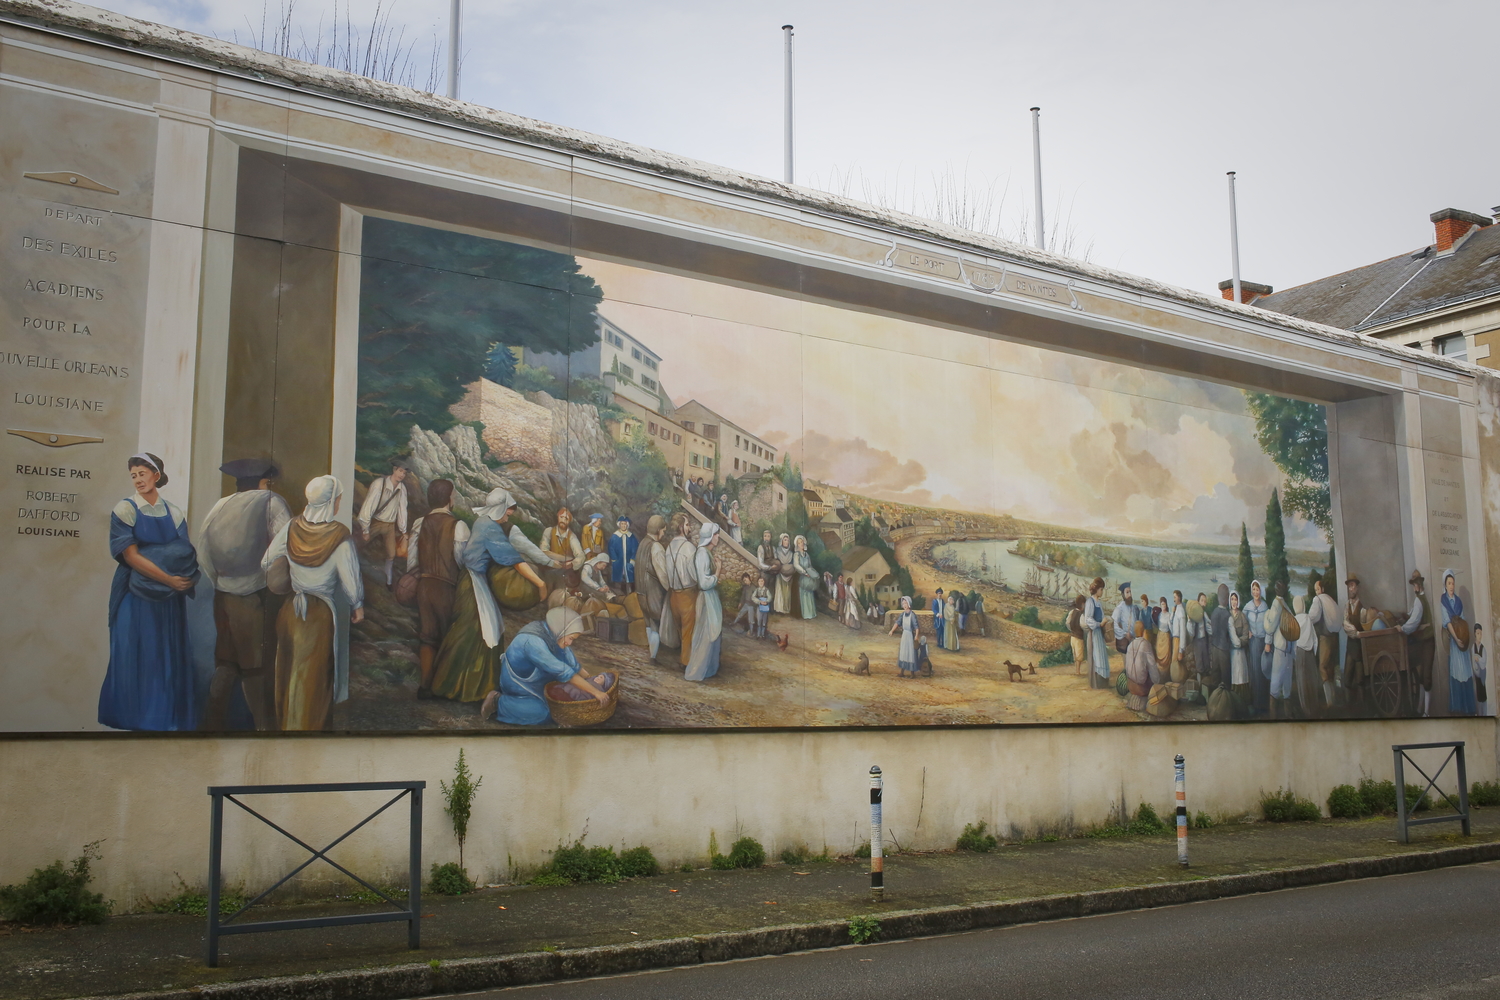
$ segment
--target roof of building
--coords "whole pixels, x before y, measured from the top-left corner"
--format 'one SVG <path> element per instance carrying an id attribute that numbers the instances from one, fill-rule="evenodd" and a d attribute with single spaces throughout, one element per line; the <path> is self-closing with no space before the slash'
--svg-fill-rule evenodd
<path id="1" fill-rule="evenodd" d="M 819 523 L 831 522 L 850 523 L 856 519 L 850 514 L 848 510 L 842 507 L 831 508 L 825 515 Z"/>
<path id="2" fill-rule="evenodd" d="M 874 586 L 875 590 L 879 591 L 884 589 L 897 587 L 898 585 L 893 574 L 887 573 L 878 580 Z"/>
<path id="3" fill-rule="evenodd" d="M 804 500 L 820 504 L 824 502 L 819 494 L 810 488 L 804 488 L 803 493 Z"/>
<path id="4" fill-rule="evenodd" d="M 862 566 L 873 557 L 879 557 L 883 558 L 877 549 L 867 546 L 856 546 L 841 557 L 842 568 L 846 571 L 852 571 Z"/>
<path id="5" fill-rule="evenodd" d="M 1469 301 L 1500 296 L 1500 225 L 1491 225 L 1471 233 L 1448 254 L 1438 254 L 1433 245 L 1256 299 L 1253 306 L 1320 323 L 1358 332 L 1409 319 Z"/>

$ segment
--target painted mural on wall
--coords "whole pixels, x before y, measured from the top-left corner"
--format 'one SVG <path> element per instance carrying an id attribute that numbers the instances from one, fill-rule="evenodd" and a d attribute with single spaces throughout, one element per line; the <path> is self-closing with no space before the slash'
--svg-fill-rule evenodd
<path id="1" fill-rule="evenodd" d="M 133 493 L 112 515 L 111 661 L 99 721 L 123 729 L 379 730 L 898 725 L 1320 718 L 1424 713 L 1440 642 L 1452 713 L 1475 713 L 1484 678 L 1483 644 L 1449 574 L 1413 578 L 1410 606 L 1380 609 L 1363 605 L 1356 566 L 1334 566 L 1325 411 L 1319 406 L 521 244 L 366 218 L 361 282 L 355 478 L 281 484 L 274 459 L 226 455 L 237 485 L 190 538 L 154 455 L 130 459 Z M 201 574 L 196 601 L 211 590 L 214 669 L 209 683 L 191 684 L 184 593 Z"/>

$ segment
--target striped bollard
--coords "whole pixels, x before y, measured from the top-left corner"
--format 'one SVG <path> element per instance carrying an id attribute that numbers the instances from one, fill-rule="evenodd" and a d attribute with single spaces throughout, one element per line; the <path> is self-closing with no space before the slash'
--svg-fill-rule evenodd
<path id="1" fill-rule="evenodd" d="M 882 808 L 883 781 L 881 768 L 877 765 L 870 768 L 870 801 L 871 823 L 870 853 L 871 863 L 871 892 L 877 899 L 883 895 L 883 853 Z"/>
<path id="2" fill-rule="evenodd" d="M 1185 792 L 1185 763 L 1183 755 L 1179 754 L 1175 756 L 1175 794 L 1178 861 L 1183 868 L 1189 867 L 1187 839 L 1188 825 Z"/>

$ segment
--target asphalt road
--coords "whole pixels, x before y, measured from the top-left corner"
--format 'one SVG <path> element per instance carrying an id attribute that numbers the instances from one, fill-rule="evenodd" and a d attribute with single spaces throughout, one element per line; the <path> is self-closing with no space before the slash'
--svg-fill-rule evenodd
<path id="1" fill-rule="evenodd" d="M 1495 946 L 1495 928 L 1500 921 L 1500 863 L 1225 899 L 1168 908 L 599 979 L 486 992 L 474 996 L 523 1000 L 672 1000 L 741 1000 L 814 998 L 832 1000 L 1097 997 L 1102 998 L 1341 998 L 1418 1000 L 1500 998 L 1500 949 Z"/>

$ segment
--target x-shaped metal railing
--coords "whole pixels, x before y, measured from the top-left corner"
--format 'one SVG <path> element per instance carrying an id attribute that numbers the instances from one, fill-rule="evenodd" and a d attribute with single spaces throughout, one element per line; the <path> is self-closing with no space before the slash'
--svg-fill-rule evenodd
<path id="1" fill-rule="evenodd" d="M 1409 842 L 1409 826 L 1461 820 L 1463 835 L 1470 836 L 1471 828 L 1463 741 L 1403 745 L 1393 745 L 1398 840 L 1403 843 Z M 1416 810 L 1428 793 L 1435 790 L 1455 811 L 1455 815 L 1441 815 L 1413 818 Z M 1446 748 L 1450 751 L 1434 774 L 1430 776 L 1415 760 L 1408 756 L 1408 751 Z M 1408 808 L 1403 766 L 1409 762 L 1428 783 Z M 1450 762 L 1456 762 L 1458 802 L 1437 787 L 1437 782 Z"/>
<path id="2" fill-rule="evenodd" d="M 213 786 L 206 789 L 211 798 L 210 856 L 207 945 L 207 965 L 217 967 L 220 936 L 306 928 L 397 921 L 408 921 L 409 948 L 420 948 L 421 828 L 424 781 L 271 785 Z M 220 917 L 222 849 L 224 805 L 226 799 L 308 852 L 311 856 L 228 917 Z M 259 922 L 231 923 L 312 864 L 320 859 L 372 892 L 398 910 Z M 364 791 L 397 791 L 399 793 L 321 849 L 314 847 L 234 797 L 248 795 Z M 327 853 L 405 797 L 411 802 L 408 863 L 409 884 L 406 902 L 401 902 L 332 859 Z"/>

